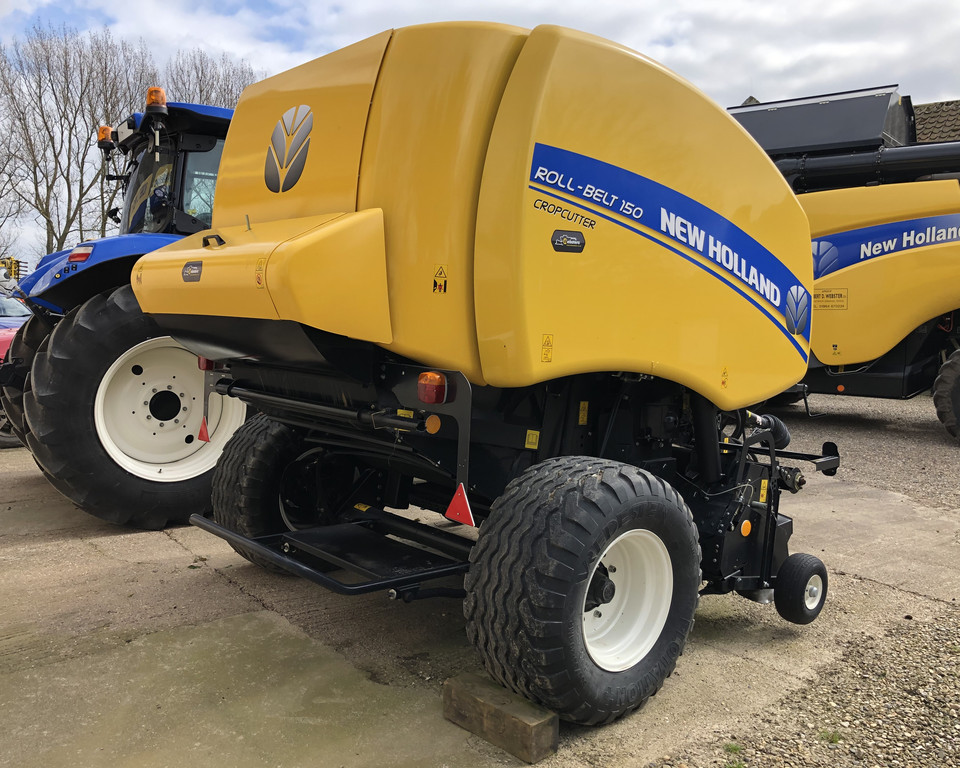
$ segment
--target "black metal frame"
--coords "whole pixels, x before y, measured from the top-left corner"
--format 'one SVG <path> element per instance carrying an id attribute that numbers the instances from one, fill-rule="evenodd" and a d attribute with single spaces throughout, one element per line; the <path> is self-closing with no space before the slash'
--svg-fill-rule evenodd
<path id="1" fill-rule="evenodd" d="M 417 376 L 430 368 L 384 359 L 365 380 L 346 378 L 333 367 L 298 370 L 238 363 L 232 379 L 223 379 L 215 385 L 218 393 L 243 399 L 275 419 L 304 430 L 307 442 L 363 463 L 371 474 L 342 501 L 338 524 L 249 539 L 199 517 L 192 523 L 293 573 L 346 595 L 391 588 L 409 595 L 420 592 L 420 583 L 465 572 L 472 542 L 387 512 L 382 508 L 412 505 L 442 513 L 459 484 L 468 490 L 475 515 L 480 521 L 508 481 L 532 464 L 555 455 L 596 455 L 641 466 L 673 483 L 693 484 L 694 492 L 685 494 L 700 532 L 706 593 L 768 589 L 786 555 L 793 522 L 778 512 L 781 484 L 795 491 L 802 482 L 798 471 L 781 468 L 781 458 L 810 461 L 818 471 L 835 472 L 840 459 L 831 443 L 821 456 L 775 450 L 775 435 L 767 428 L 743 434 L 743 417 L 737 440 L 719 442 L 717 409 L 703 398 L 688 392 L 689 410 L 683 404 L 686 392 L 677 385 L 650 377 L 618 374 L 586 374 L 518 390 L 473 389 L 461 373 L 447 370 L 448 396 L 445 403 L 425 405 L 417 399 Z M 741 542 L 734 529 L 746 515 L 752 516 L 757 533 Z M 443 427 L 435 434 L 425 432 L 427 415 L 441 414 Z M 536 429 L 540 438 L 537 447 L 523 446 L 522 435 Z M 416 565 L 395 573 L 392 564 L 406 556 Z M 354 581 L 329 574 L 333 566 L 352 572 Z M 763 504 L 754 501 L 766 481 L 768 496 Z M 390 543 L 377 547 L 370 535 L 382 536 Z M 416 552 L 440 551 L 440 561 Z"/>

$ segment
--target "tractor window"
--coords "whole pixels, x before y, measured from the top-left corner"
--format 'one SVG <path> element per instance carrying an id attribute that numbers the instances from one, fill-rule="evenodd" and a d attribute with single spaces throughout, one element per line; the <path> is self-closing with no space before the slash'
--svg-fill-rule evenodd
<path id="1" fill-rule="evenodd" d="M 155 152 L 148 150 L 143 151 L 133 159 L 128 167 L 129 178 L 125 193 L 121 233 L 164 232 L 173 217 L 172 185 L 175 154 L 170 144 L 165 141 L 160 144 L 159 161 Z"/>
<path id="2" fill-rule="evenodd" d="M 183 211 L 193 217 L 204 223 L 207 227 L 211 227 L 213 202 L 218 170 L 224 143 L 220 138 L 212 150 L 204 152 L 187 152 L 184 176 Z"/>

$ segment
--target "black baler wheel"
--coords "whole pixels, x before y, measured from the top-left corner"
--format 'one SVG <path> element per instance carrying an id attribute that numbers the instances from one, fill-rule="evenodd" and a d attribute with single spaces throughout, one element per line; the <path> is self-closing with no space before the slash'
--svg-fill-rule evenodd
<path id="1" fill-rule="evenodd" d="M 270 419 L 263 414 L 257 414 L 236 431 L 227 443 L 214 472 L 212 486 L 213 520 L 219 524 L 248 538 L 255 538 L 288 530 L 281 515 L 281 481 L 285 468 L 296 460 L 301 451 L 302 439 L 293 429 Z M 233 546 L 236 552 L 251 562 L 273 572 L 284 573 L 288 572 L 266 560 L 239 547 Z"/>
<path id="2" fill-rule="evenodd" d="M 673 670 L 691 629 L 701 580 L 698 535 L 689 510 L 674 488 L 645 471 L 612 461 L 585 457 L 562 457 L 533 466 L 511 482 L 493 506 L 471 554 L 464 607 L 468 634 L 489 673 L 501 684 L 557 712 L 564 719 L 583 724 L 605 724 L 638 707 L 656 693 Z"/>
<path id="3" fill-rule="evenodd" d="M 821 612 L 827 595 L 828 583 L 827 571 L 821 560 L 813 555 L 797 553 L 788 557 L 780 567 L 774 586 L 774 599 L 776 608 L 781 617 L 789 622 L 802 625 L 812 623 Z"/>

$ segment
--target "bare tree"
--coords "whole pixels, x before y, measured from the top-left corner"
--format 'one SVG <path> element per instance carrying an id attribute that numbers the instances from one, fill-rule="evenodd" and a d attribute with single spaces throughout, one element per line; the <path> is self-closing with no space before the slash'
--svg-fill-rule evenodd
<path id="1" fill-rule="evenodd" d="M 179 51 L 168 64 L 163 81 L 142 38 L 137 44 L 114 39 L 108 30 L 80 33 L 69 28 L 35 28 L 28 35 L 0 48 L 0 253 L 16 240 L 15 223 L 30 218 L 43 230 L 42 254 L 65 248 L 83 240 L 105 236 L 116 228 L 105 212 L 115 205 L 119 186 L 105 177 L 119 168 L 105 168 L 95 141 L 98 125 L 113 125 L 142 108 L 148 86 L 164 85 L 171 100 L 234 107 L 243 88 L 262 75 L 244 61 L 237 62 L 226 55 L 216 58 L 200 50 Z M 25 255 L 22 243 L 18 247 L 21 259 Z"/>
<path id="2" fill-rule="evenodd" d="M 23 204 L 13 189 L 14 176 L 12 172 L 16 149 L 7 126 L 4 113 L 0 112 L 0 258 L 7 258 L 14 255 L 13 246 L 18 233 L 17 220 L 23 209 Z M 0 291 L 5 286 L 0 283 Z M 0 60 L 1 68 L 4 60 Z"/>
<path id="3" fill-rule="evenodd" d="M 164 80 L 169 98 L 176 100 L 231 108 L 235 106 L 244 88 L 248 85 L 266 76 L 264 72 L 258 72 L 245 60 L 236 61 L 224 53 L 217 59 L 201 49 L 193 49 L 186 51 L 178 50 L 165 67 Z"/>
<path id="4" fill-rule="evenodd" d="M 0 47 L 0 103 L 12 150 L 4 176 L 14 199 L 45 229 L 44 252 L 64 249 L 69 243 L 103 235 L 108 227 L 103 211 L 111 203 L 115 188 L 106 186 L 100 153 L 96 148 L 96 131 L 99 124 L 116 122 L 143 98 L 147 86 L 157 80 L 157 72 L 143 43 L 138 46 L 115 41 L 108 31 L 83 35 L 72 31 L 35 28 L 24 40 L 16 40 L 7 48 Z"/>

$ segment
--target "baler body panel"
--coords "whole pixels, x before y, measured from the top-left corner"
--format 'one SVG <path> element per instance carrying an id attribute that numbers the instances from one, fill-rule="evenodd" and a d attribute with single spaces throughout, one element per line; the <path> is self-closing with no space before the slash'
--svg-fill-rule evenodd
<path id="1" fill-rule="evenodd" d="M 956 180 L 940 180 L 832 190 L 807 194 L 799 197 L 809 218 L 813 243 L 815 280 L 812 349 L 818 360 L 828 365 L 849 365 L 875 360 L 891 350 L 912 331 L 932 319 L 960 308 L 960 186 Z"/>
<path id="2" fill-rule="evenodd" d="M 223 156 L 212 228 L 225 244 L 203 248 L 199 236 L 140 260 L 134 286 L 146 313 L 278 318 L 378 344 L 425 365 L 462 371 L 472 383 L 516 388 L 585 371 L 623 371 L 659 376 L 695 390 L 723 409 L 747 406 L 796 383 L 807 368 L 812 270 L 806 217 L 783 178 L 742 127 L 695 88 L 640 54 L 598 38 L 556 27 L 539 27 L 532 32 L 491 24 L 434 24 L 385 33 L 253 86 L 241 98 Z M 383 252 L 373 232 L 347 239 L 323 235 L 339 226 L 332 214 L 358 215 L 382 210 Z M 186 283 L 180 272 L 189 261 L 203 261 L 202 279 Z M 309 154 L 289 188 L 286 176 L 309 141 Z M 340 313 L 370 315 L 372 321 L 337 320 Z M 314 115 L 313 133 L 299 131 L 307 113 Z M 270 152 L 285 159 L 271 177 Z M 263 259 L 266 288 L 255 283 Z M 282 146 L 276 141 L 280 128 L 290 134 Z M 335 276 L 336 288 L 320 285 Z"/>
<path id="3" fill-rule="evenodd" d="M 477 317 L 484 377 L 497 386 L 518 386 L 583 371 L 622 370 L 657 375 L 690 386 L 724 409 L 742 406 L 773 393 L 788 379 L 800 379 L 806 367 L 808 322 L 797 336 L 785 329 L 784 313 L 790 288 L 809 289 L 811 278 L 806 219 L 780 175 L 744 131 L 698 90 L 651 60 L 608 41 L 557 27 L 539 27 L 531 33 L 508 85 L 491 140 L 481 194 L 477 239 Z M 553 242 L 565 230 L 583 237 L 580 253 Z M 777 275 L 778 291 L 763 295 L 758 286 Z"/>
<path id="4" fill-rule="evenodd" d="M 397 29 L 390 44 L 372 102 L 360 173 L 359 208 L 378 207 L 384 210 L 391 321 L 395 330 L 392 351 L 440 367 L 462 371 L 474 383 L 484 383 L 477 340 L 474 299 L 474 237 L 477 224 L 477 205 L 487 146 L 502 94 L 527 34 L 523 29 L 493 24 L 439 24 Z"/>
<path id="5" fill-rule="evenodd" d="M 385 32 L 245 88 L 237 107 L 222 157 L 214 204 L 213 227 L 256 226 L 264 222 L 307 217 L 321 214 L 357 211 L 357 184 L 366 123 L 373 91 L 391 32 Z M 274 192 L 264 180 L 275 172 L 280 188 Z M 293 177 L 299 167 L 301 175 Z"/>
<path id="6" fill-rule="evenodd" d="M 150 301 L 166 308 L 166 313 L 294 321 L 341 335 L 389 345 L 391 338 L 382 212 L 377 208 L 359 212 L 322 214 L 316 216 L 267 222 L 249 230 L 246 225 L 223 227 L 188 237 L 157 254 L 156 259 L 138 261 L 132 279 L 136 291 L 145 281 L 151 286 Z M 362 290 L 356 291 L 358 275 L 362 277 Z M 214 235 L 224 242 L 218 245 Z"/>

